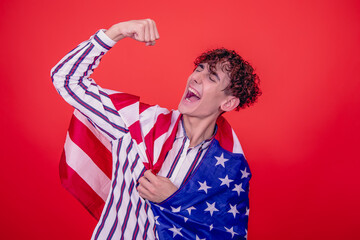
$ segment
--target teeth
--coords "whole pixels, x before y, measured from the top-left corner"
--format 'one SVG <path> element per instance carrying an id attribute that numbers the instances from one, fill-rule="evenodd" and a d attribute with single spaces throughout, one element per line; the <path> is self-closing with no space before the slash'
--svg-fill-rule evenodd
<path id="1" fill-rule="evenodd" d="M 196 90 L 190 87 L 187 89 L 194 94 L 199 98 L 200 98 L 200 96 Z"/>

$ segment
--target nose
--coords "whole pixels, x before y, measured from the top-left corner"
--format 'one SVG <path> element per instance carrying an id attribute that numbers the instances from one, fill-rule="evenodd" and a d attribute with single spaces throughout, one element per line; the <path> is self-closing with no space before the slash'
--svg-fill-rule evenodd
<path id="1" fill-rule="evenodd" d="M 194 72 L 193 77 L 192 78 L 195 83 L 200 84 L 202 81 L 202 76 L 201 72 Z"/>

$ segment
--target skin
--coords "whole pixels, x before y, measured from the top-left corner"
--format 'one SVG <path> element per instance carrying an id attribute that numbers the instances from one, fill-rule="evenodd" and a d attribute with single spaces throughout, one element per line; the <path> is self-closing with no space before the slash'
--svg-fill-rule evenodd
<path id="1" fill-rule="evenodd" d="M 233 96 L 225 94 L 224 90 L 230 81 L 228 74 L 222 71 L 222 64 L 217 64 L 215 74 L 209 73 L 208 65 L 205 63 L 199 65 L 189 77 L 187 83 L 183 96 L 179 104 L 178 109 L 183 115 L 184 126 L 186 133 L 190 140 L 190 147 L 193 147 L 205 140 L 212 137 L 217 119 L 221 113 L 233 110 L 239 104 L 239 99 Z M 108 37 L 117 42 L 124 38 L 130 38 L 144 43 L 148 46 L 153 46 L 160 37 L 155 22 L 151 19 L 144 19 L 142 20 L 134 20 L 118 23 L 110 27 L 105 33 Z M 155 175 L 148 169 L 139 180 L 139 185 L 137 189 L 141 197 L 149 200 L 158 203 L 163 201 L 176 192 L 178 188 L 167 178 Z M 187 100 L 186 97 L 189 87 L 198 94 L 201 98 L 191 101 Z"/>
<path id="2" fill-rule="evenodd" d="M 222 71 L 222 64 L 217 64 L 215 73 L 211 73 L 208 68 L 208 63 L 203 63 L 198 66 L 188 79 L 184 94 L 178 106 L 179 111 L 183 114 L 183 118 L 185 130 L 190 140 L 190 147 L 196 146 L 203 141 L 210 138 L 213 134 L 216 122 L 217 119 L 222 112 L 231 111 L 238 105 L 239 99 L 233 96 L 225 94 L 224 90 L 230 82 L 228 74 Z M 197 91 L 201 97 L 199 100 L 190 102 L 185 99 L 189 87 Z"/>

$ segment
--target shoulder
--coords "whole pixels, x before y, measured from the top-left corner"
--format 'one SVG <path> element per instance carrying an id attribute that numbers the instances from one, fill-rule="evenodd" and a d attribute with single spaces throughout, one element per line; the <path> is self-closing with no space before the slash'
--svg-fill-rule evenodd
<path id="1" fill-rule="evenodd" d="M 230 151 L 222 147 L 217 139 L 212 140 L 214 141 L 212 145 L 211 144 L 211 149 L 209 149 L 208 156 L 209 157 L 214 159 L 215 164 L 222 164 L 227 165 L 232 167 L 227 170 L 235 173 L 238 172 L 245 172 L 250 174 L 245 174 L 244 176 L 251 178 L 250 168 L 248 163 L 243 153 L 233 152 Z M 243 178 L 241 175 L 238 177 Z"/>

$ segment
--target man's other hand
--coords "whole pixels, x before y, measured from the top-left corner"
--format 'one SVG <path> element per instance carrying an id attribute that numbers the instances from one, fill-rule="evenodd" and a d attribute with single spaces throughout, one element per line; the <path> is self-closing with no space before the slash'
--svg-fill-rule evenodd
<path id="1" fill-rule="evenodd" d="M 163 201 L 172 195 L 178 189 L 168 178 L 160 176 L 157 176 L 152 173 L 151 170 L 147 170 L 144 174 L 144 176 L 139 179 L 139 185 L 137 189 L 141 197 L 149 200 L 156 203 L 159 203 Z"/>
<path id="2" fill-rule="evenodd" d="M 145 19 L 141 20 L 133 20 L 119 23 L 112 26 L 104 33 L 113 40 L 118 41 L 126 37 L 129 37 L 136 40 L 141 42 L 145 42 L 147 46 L 151 46 L 155 44 L 155 41 L 159 39 L 159 34 L 156 25 L 155 21 L 151 19 Z"/>

